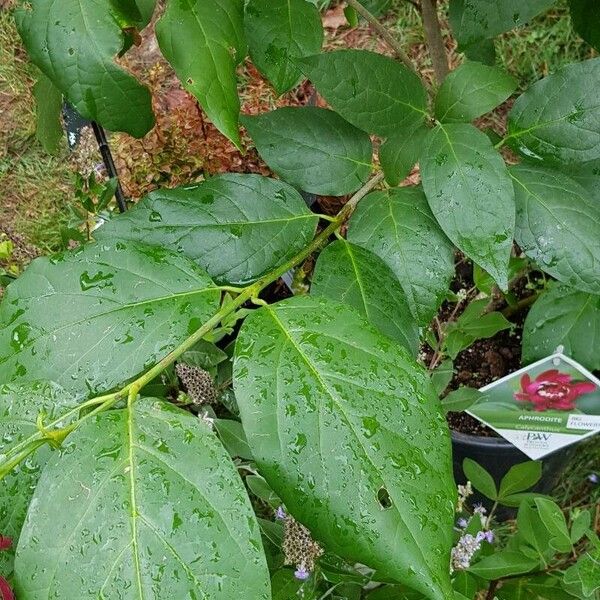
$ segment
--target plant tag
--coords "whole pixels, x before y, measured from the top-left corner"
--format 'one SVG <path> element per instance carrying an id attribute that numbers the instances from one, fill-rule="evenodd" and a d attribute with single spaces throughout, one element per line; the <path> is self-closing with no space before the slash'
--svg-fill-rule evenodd
<path id="1" fill-rule="evenodd" d="M 600 431 L 600 380 L 574 360 L 560 353 L 556 353 L 479 389 L 485 396 L 469 409 L 468 413 L 495 431 L 518 448 L 533 460 L 541 458 L 559 449 L 578 442 Z"/>

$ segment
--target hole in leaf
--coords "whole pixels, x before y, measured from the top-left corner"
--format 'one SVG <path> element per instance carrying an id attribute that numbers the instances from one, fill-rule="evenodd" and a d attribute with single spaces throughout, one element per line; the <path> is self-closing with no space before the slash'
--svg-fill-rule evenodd
<path id="1" fill-rule="evenodd" d="M 377 497 L 378 501 L 380 505 L 383 509 L 389 509 L 392 505 L 392 501 L 386 488 L 383 487 L 378 490 Z"/>
<path id="2" fill-rule="evenodd" d="M 188 85 L 192 85 L 194 82 L 192 78 L 187 78 L 186 82 L 187 82 Z"/>

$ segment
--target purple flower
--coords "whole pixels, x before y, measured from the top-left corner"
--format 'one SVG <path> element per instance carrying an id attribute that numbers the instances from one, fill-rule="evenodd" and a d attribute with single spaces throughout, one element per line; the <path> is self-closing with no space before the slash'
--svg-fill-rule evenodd
<path id="1" fill-rule="evenodd" d="M 599 475 L 595 473 L 591 473 L 587 478 L 590 483 L 594 484 L 598 484 L 600 481 L 600 477 Z"/>
<path id="2" fill-rule="evenodd" d="M 279 506 L 276 510 L 275 514 L 275 518 L 278 520 L 285 520 L 287 516 L 283 506 Z"/>
<path id="3" fill-rule="evenodd" d="M 459 518 L 457 522 L 458 527 L 465 529 L 468 525 L 468 521 L 464 518 Z"/>
<path id="4" fill-rule="evenodd" d="M 306 570 L 304 566 L 300 565 L 296 571 L 294 572 L 294 576 L 298 579 L 303 581 L 308 579 L 310 576 L 310 572 Z"/>
<path id="5" fill-rule="evenodd" d="M 495 539 L 494 532 L 490 530 L 485 532 L 485 537 L 486 541 L 490 544 L 493 544 Z"/>

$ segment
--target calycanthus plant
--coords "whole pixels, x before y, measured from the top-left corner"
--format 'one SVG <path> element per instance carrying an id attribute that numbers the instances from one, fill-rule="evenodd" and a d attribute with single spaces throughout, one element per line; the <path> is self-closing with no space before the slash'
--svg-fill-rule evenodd
<path id="1" fill-rule="evenodd" d="M 589 369 L 600 369 L 600 315 L 600 58 L 566 66 L 535 83 L 515 100 L 504 138 L 471 124 L 514 94 L 518 83 L 500 68 L 469 60 L 448 75 L 430 0 L 420 3 L 437 78 L 435 87 L 426 86 L 400 47 L 391 41 L 396 58 L 354 49 L 322 52 L 323 30 L 317 5 L 308 0 L 169 0 L 155 28 L 161 52 L 219 130 L 241 148 L 236 66 L 248 55 L 280 94 L 307 77 L 330 108 L 292 107 L 240 118 L 261 156 L 278 178 L 226 173 L 189 186 L 151 192 L 127 213 L 113 218 L 95 232 L 95 242 L 35 262 L 7 289 L 0 307 L 0 533 L 13 539 L 17 555 L 6 548 L 0 561 L 20 600 L 105 598 L 246 599 L 317 597 L 317 570 L 352 598 L 473 599 L 483 589 L 500 598 L 597 598 L 600 549 L 586 510 L 568 522 L 552 500 L 523 493 L 540 477 L 539 463 L 526 463 L 508 474 L 498 490 L 477 464 L 464 464 L 473 485 L 496 503 L 519 507 L 519 532 L 506 549 L 493 553 L 490 521 L 480 509 L 455 532 L 457 497 L 452 473 L 450 435 L 430 373 L 416 359 L 422 333 L 435 351 L 432 370 L 473 342 L 511 325 L 479 298 L 437 338 L 427 327 L 448 295 L 456 248 L 472 261 L 497 294 L 508 293 L 516 262 L 533 264 L 553 280 L 534 305 L 524 326 L 524 358 L 529 362 L 552 353 L 558 344 Z M 141 137 L 154 125 L 149 91 L 113 61 L 152 18 L 154 1 L 29 0 L 17 12 L 18 27 L 31 58 L 54 93 L 64 95 L 82 115 L 114 130 Z M 466 56 L 490 45 L 492 37 L 530 19 L 553 2 L 498 2 L 451 0 L 449 17 Z M 208 363 L 221 386 L 222 401 L 237 419 L 202 419 L 164 399 L 175 371 L 202 398 L 215 392 L 192 367 Z M 269 304 L 260 294 L 279 278 L 319 252 L 309 293 Z M 351 197 L 335 217 L 313 213 L 298 192 Z M 368 18 L 386 3 L 349 1 L 348 18 Z M 283 570 L 272 556 L 285 528 L 284 550 L 297 571 Z M 396 187 L 418 162 L 422 185 Z M 246 487 L 264 500 L 258 516 L 236 467 L 246 468 Z M 564 558 L 585 542 L 580 560 L 566 568 Z M 585 2 L 573 2 L 574 21 L 581 23 Z M 271 504 L 285 525 L 263 518 Z M 524 383 L 532 403 L 541 392 Z M 378 166 L 373 165 L 373 138 L 378 140 Z M 236 337 L 223 352 L 214 342 Z M 500 150 L 513 151 L 510 167 Z M 460 511 L 470 490 L 461 489 Z"/>

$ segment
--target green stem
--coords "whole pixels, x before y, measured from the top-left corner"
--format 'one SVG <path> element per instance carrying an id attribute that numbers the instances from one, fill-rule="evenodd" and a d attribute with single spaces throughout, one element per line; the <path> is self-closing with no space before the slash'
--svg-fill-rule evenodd
<path id="1" fill-rule="evenodd" d="M 0 480 L 41 445 L 59 438 L 61 433 L 68 434 L 86 420 L 114 406 L 118 401 L 126 399 L 131 403 L 136 399 L 139 392 L 149 383 L 212 330 L 219 325 L 224 318 L 237 310 L 248 301 L 258 298 L 261 291 L 285 273 L 299 264 L 327 243 L 328 239 L 340 228 L 353 212 L 359 201 L 379 184 L 384 178 L 383 173 L 378 173 L 353 195 L 327 227 L 320 232 L 307 246 L 294 257 L 245 288 L 240 288 L 240 293 L 229 303 L 221 308 L 198 329 L 145 373 L 118 391 L 88 400 L 51 423 L 42 431 L 38 431 L 8 450 L 0 463 Z M 93 410 L 61 430 L 50 430 L 61 422 L 82 410 L 94 406 Z"/>
<path id="2" fill-rule="evenodd" d="M 449 71 L 446 49 L 441 31 L 441 27 L 438 19 L 436 7 L 437 3 L 436 0 L 421 0 L 421 12 L 426 39 L 436 78 L 438 85 L 442 83 Z"/>

